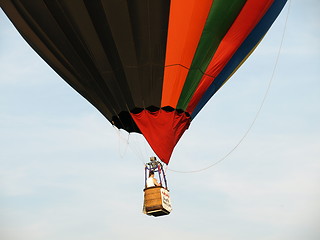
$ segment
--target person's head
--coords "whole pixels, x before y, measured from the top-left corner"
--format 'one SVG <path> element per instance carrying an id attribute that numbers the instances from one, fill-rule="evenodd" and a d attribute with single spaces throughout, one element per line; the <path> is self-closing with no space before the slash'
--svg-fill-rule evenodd
<path id="1" fill-rule="evenodd" d="M 149 173 L 149 177 L 154 176 L 154 171 L 150 170 Z"/>

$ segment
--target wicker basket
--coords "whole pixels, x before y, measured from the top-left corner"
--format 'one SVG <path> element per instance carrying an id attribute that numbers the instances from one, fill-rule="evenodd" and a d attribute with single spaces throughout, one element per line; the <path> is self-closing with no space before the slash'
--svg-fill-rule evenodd
<path id="1" fill-rule="evenodd" d="M 148 215 L 157 216 L 167 215 L 170 214 L 171 210 L 172 210 L 170 200 L 169 191 L 166 189 L 162 187 L 152 187 L 144 189 L 144 213 Z"/>

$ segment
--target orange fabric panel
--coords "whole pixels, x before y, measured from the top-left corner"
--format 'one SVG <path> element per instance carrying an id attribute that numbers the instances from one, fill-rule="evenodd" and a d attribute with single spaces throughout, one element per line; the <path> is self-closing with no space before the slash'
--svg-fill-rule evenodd
<path id="1" fill-rule="evenodd" d="M 188 106 L 187 111 L 192 112 L 205 92 L 213 82 L 214 80 L 222 70 L 240 46 L 256 25 L 264 15 L 275 0 L 248 0 L 239 15 L 236 19 L 234 23 L 229 30 L 219 46 L 204 75 Z"/>
<path id="2" fill-rule="evenodd" d="M 199 41 L 208 15 L 212 4 L 213 0 L 172 0 L 170 8 L 169 24 L 167 42 L 165 67 L 161 107 L 168 106 L 175 108 L 179 98 L 195 52 Z"/>

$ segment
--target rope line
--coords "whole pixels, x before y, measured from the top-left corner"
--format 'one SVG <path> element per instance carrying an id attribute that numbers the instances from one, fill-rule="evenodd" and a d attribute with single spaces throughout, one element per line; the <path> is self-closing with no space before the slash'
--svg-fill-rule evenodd
<path id="1" fill-rule="evenodd" d="M 121 159 L 122 157 L 122 160 L 127 153 L 128 148 L 132 151 L 137 158 L 141 161 L 144 166 L 145 164 L 145 163 L 143 159 L 145 159 L 147 155 L 146 152 L 146 148 L 145 150 L 145 154 L 139 147 L 135 147 L 141 145 L 135 138 L 132 134 L 128 133 L 127 137 L 122 136 L 121 133 L 120 129 L 114 126 L 115 131 L 118 138 L 118 153 Z M 125 144 L 124 148 L 122 151 L 121 148 L 121 143 Z"/>
<path id="2" fill-rule="evenodd" d="M 117 135 L 118 139 L 118 153 L 120 157 L 121 158 L 123 159 L 126 154 L 128 148 L 129 142 L 129 134 L 126 140 L 122 135 L 121 137 L 120 129 L 117 129 L 113 124 L 113 127 Z M 123 150 L 120 149 L 121 143 L 121 141 L 126 143 L 124 144 L 126 144 Z"/>
<path id="3" fill-rule="evenodd" d="M 206 167 L 195 170 L 188 171 L 184 171 L 176 170 L 168 168 L 167 170 L 178 173 L 195 173 L 204 171 L 222 162 L 223 161 L 236 150 L 237 147 L 241 144 L 248 134 L 252 128 L 256 121 L 261 111 L 267 97 L 269 93 L 275 74 L 280 56 L 281 51 L 283 43 L 287 25 L 290 8 L 291 2 L 291 0 L 289 0 L 288 3 L 288 8 L 286 17 L 283 31 L 282 36 L 279 47 L 276 59 L 270 79 L 265 93 L 257 112 L 252 122 L 247 130 L 242 137 L 234 147 L 224 156 L 219 160 L 211 164 Z"/>

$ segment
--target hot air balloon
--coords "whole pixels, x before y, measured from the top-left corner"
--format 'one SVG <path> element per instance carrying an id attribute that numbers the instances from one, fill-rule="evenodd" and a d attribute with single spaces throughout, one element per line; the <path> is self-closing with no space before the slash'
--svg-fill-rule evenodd
<path id="1" fill-rule="evenodd" d="M 191 122 L 208 101 L 234 73 L 254 50 L 284 7 L 286 0 L 137 0 L 0 0 L 1 7 L 23 37 L 38 54 L 73 88 L 92 104 L 116 127 L 131 132 L 142 133 L 154 151 L 163 162 L 168 165 L 173 149 Z"/>

